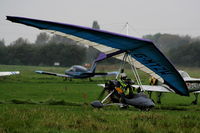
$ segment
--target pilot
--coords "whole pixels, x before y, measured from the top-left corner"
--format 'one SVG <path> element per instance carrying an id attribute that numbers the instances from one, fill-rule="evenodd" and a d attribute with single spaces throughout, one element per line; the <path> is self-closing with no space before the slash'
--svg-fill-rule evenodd
<path id="1" fill-rule="evenodd" d="M 161 82 L 156 78 L 152 76 L 151 76 L 149 80 L 151 86 L 152 85 L 162 85 L 162 82 Z"/>
<path id="2" fill-rule="evenodd" d="M 163 85 L 161 81 L 160 81 L 156 78 L 152 76 L 151 76 L 149 80 L 151 86 L 152 85 Z M 161 100 L 162 92 L 158 92 L 157 95 L 157 103 L 160 104 L 161 104 Z M 152 92 L 149 92 L 149 96 L 151 99 Z"/>
<path id="3" fill-rule="evenodd" d="M 125 95 L 125 97 L 130 98 L 134 97 L 133 96 L 133 92 L 134 88 L 130 85 L 135 83 L 126 77 L 128 76 L 124 73 L 121 73 L 120 78 L 118 81 L 120 82 L 121 88 L 122 88 Z"/>

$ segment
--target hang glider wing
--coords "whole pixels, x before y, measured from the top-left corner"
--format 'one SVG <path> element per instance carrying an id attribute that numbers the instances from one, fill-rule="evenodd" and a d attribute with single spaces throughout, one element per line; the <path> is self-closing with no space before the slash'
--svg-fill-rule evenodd
<path id="1" fill-rule="evenodd" d="M 71 76 L 63 74 L 55 73 L 43 71 L 38 70 L 34 72 L 37 72 L 35 73 L 42 74 L 51 75 L 61 77 L 71 78 Z"/>
<path id="2" fill-rule="evenodd" d="M 10 72 L 0 72 L 0 76 L 7 76 L 19 74 L 21 73 L 18 71 L 14 71 Z"/>
<path id="3" fill-rule="evenodd" d="M 19 23 L 38 28 L 42 30 L 50 31 L 55 34 L 59 34 L 75 40 L 81 43 L 87 44 L 96 48 L 101 51 L 108 53 L 109 52 L 113 52 L 118 50 L 122 50 L 127 52 L 132 57 L 132 61 L 136 67 L 140 69 L 161 80 L 162 78 L 164 83 L 168 85 L 178 94 L 188 96 L 189 94 L 188 90 L 185 83 L 180 75 L 174 67 L 167 59 L 156 47 L 151 41 L 137 38 L 120 34 L 110 32 L 101 30 L 98 30 L 81 26 L 53 22 L 33 19 L 21 17 L 7 16 L 7 20 L 14 22 Z M 120 54 L 117 58 L 121 58 Z"/>

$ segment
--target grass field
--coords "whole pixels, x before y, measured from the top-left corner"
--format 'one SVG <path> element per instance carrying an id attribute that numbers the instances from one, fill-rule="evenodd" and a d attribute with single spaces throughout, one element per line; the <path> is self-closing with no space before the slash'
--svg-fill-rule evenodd
<path id="1" fill-rule="evenodd" d="M 169 133 L 186 133 L 191 132 L 196 133 L 200 133 L 200 104 L 196 105 L 192 105 L 190 104 L 194 98 L 192 94 L 190 97 L 185 97 L 172 94 L 164 94 L 161 105 L 157 105 L 152 110 L 147 112 L 141 111 L 133 107 L 124 110 L 114 106 L 101 109 L 95 109 L 90 106 L 90 102 L 96 100 L 102 88 L 95 85 L 98 83 L 103 83 L 105 79 L 97 78 L 90 82 L 87 79 L 83 80 L 66 81 L 61 78 L 52 76 L 40 75 L 33 72 L 36 70 L 43 70 L 63 73 L 66 68 L 58 67 L 45 67 L 23 66 L 16 66 L 0 65 L 0 71 L 10 71 L 19 70 L 22 74 L 8 77 L 0 77 L 0 133 L 63 133 L 67 132 L 74 133 L 78 133 L 82 132 L 89 133 L 97 132 L 102 133 L 117 133 L 121 132 L 132 133 Z M 190 73 L 193 77 L 200 77 L 200 69 L 182 68 Z M 148 77 L 145 73 L 140 73 L 142 80 L 144 84 L 148 83 Z M 105 66 L 101 67 L 97 69 L 105 70 Z M 156 94 L 154 94 L 152 99 L 156 100 Z M 112 70 L 111 66 L 108 70 Z"/>

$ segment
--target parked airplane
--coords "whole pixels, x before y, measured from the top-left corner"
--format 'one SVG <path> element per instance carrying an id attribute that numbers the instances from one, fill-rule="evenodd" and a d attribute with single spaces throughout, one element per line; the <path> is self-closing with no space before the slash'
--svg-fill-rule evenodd
<path id="1" fill-rule="evenodd" d="M 190 77 L 188 73 L 184 71 L 180 70 L 179 71 L 179 72 L 183 78 L 186 83 L 187 87 L 188 87 L 189 91 L 193 93 L 195 97 L 195 100 L 191 103 L 193 104 L 197 104 L 198 102 L 198 96 L 200 92 L 200 78 L 194 78 Z"/>
<path id="2" fill-rule="evenodd" d="M 7 76 L 19 74 L 21 73 L 18 71 L 11 71 L 9 72 L 0 72 L 0 77 L 3 76 Z"/>
<path id="3" fill-rule="evenodd" d="M 103 60 L 102 57 L 105 54 L 101 53 L 100 53 L 98 57 L 93 63 L 90 69 L 88 69 L 84 67 L 79 65 L 75 65 L 71 67 L 67 70 L 66 69 L 65 74 L 53 73 L 54 72 L 39 71 L 41 70 L 35 71 L 35 72 L 39 74 L 43 74 L 56 76 L 61 77 L 69 78 L 70 80 L 74 78 L 74 79 L 78 79 L 89 78 L 91 80 L 92 77 L 98 77 L 111 76 L 115 76 L 120 72 L 115 71 L 111 72 L 95 72 L 96 68 L 96 63 L 102 60 Z"/>
<path id="4" fill-rule="evenodd" d="M 84 41 L 84 43 L 97 49 L 107 54 L 108 53 L 121 51 L 123 52 L 115 56 L 123 61 L 122 67 L 120 69 L 124 66 L 124 62 L 129 62 L 133 71 L 137 68 L 155 77 L 160 80 L 164 83 L 168 85 L 177 94 L 185 96 L 189 96 L 188 89 L 183 79 L 178 72 L 174 67 L 162 53 L 153 43 L 152 41 L 144 39 L 137 38 L 125 35 L 90 28 L 71 24 L 66 24 L 35 19 L 20 17 L 11 16 L 7 16 L 7 20 L 18 23 L 38 28 L 42 30 L 48 31 L 52 33 L 61 35 L 72 39 L 78 42 Z M 125 99 L 126 104 L 139 107 L 145 108 L 149 108 L 149 106 L 154 105 L 149 98 L 143 98 L 147 96 L 137 94 L 135 98 Z M 118 93 L 123 100 L 123 93 L 117 90 L 118 87 L 114 87 L 114 89 L 103 99 L 106 99 L 111 96 Z M 96 101 L 91 104 L 95 107 L 101 107 L 104 101 L 98 102 L 100 101 Z M 138 83 L 142 83 L 141 82 L 137 73 L 136 75 Z"/>
<path id="5" fill-rule="evenodd" d="M 193 103 L 191 104 L 197 104 L 198 100 L 198 96 L 200 92 L 200 78 L 194 78 L 190 77 L 188 73 L 184 71 L 180 70 L 178 71 L 183 78 L 183 79 L 185 82 L 188 88 L 189 93 L 193 93 L 195 97 L 195 100 L 191 102 Z M 151 85 L 142 85 L 143 90 L 149 92 L 150 97 L 151 97 L 151 93 L 154 92 L 159 92 L 160 94 L 158 96 L 157 103 L 161 103 L 161 97 L 162 93 L 166 92 L 170 92 L 175 93 L 168 85 L 162 83 L 158 83 L 159 81 L 157 79 L 153 78 L 152 77 L 151 81 L 154 80 L 155 80 L 153 84 Z M 137 85 L 134 85 L 132 86 L 138 89 L 141 88 Z"/>
<path id="6" fill-rule="evenodd" d="M 190 77 L 190 76 L 187 72 L 180 70 L 179 71 L 179 72 L 183 78 L 186 83 L 189 89 L 190 88 L 198 88 L 196 89 L 200 88 L 200 78 L 194 78 Z M 197 84 L 189 84 L 191 83 L 199 83 Z M 196 86 L 191 86 L 194 85 Z"/>

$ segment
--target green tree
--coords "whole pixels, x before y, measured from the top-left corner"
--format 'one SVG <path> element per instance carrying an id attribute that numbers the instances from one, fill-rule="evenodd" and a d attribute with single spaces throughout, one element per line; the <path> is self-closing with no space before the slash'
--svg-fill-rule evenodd
<path id="1" fill-rule="evenodd" d="M 19 38 L 15 41 L 10 44 L 11 45 L 17 45 L 28 44 L 30 42 L 28 40 L 21 37 Z"/>
<path id="2" fill-rule="evenodd" d="M 0 64 L 6 64 L 7 56 L 7 47 L 5 46 L 5 42 L 3 38 L 1 41 L 0 39 Z"/>
<path id="3" fill-rule="evenodd" d="M 33 59 L 35 57 L 33 56 L 35 52 L 34 50 L 34 46 L 29 43 L 28 40 L 21 38 L 19 38 L 6 48 L 8 48 L 8 64 L 21 65 L 34 65 Z"/>
<path id="4" fill-rule="evenodd" d="M 50 38 L 50 36 L 45 32 L 43 32 L 38 35 L 37 36 L 35 43 L 37 45 L 42 45 L 47 44 Z"/>
<path id="5" fill-rule="evenodd" d="M 179 47 L 183 45 L 185 45 L 191 42 L 192 41 L 191 37 L 187 36 L 183 36 L 168 34 L 162 34 L 158 33 L 154 35 L 146 35 L 142 37 L 148 39 L 152 40 L 157 47 L 166 54 L 168 55 L 168 52 L 172 49 Z"/>
<path id="6" fill-rule="evenodd" d="M 195 41 L 197 42 L 193 42 L 186 45 L 183 45 L 177 48 L 173 49 L 170 50 L 170 55 L 169 57 L 172 62 L 176 65 L 181 66 L 198 67 L 200 67 L 200 59 L 199 61 L 200 52 L 199 54 L 200 48 L 200 41 Z"/>
<path id="7" fill-rule="evenodd" d="M 5 42 L 3 38 L 1 41 L 0 39 L 0 46 L 5 46 Z"/>
<path id="8" fill-rule="evenodd" d="M 93 20 L 92 28 L 96 29 L 100 29 L 100 26 L 96 20 L 94 22 Z"/>

